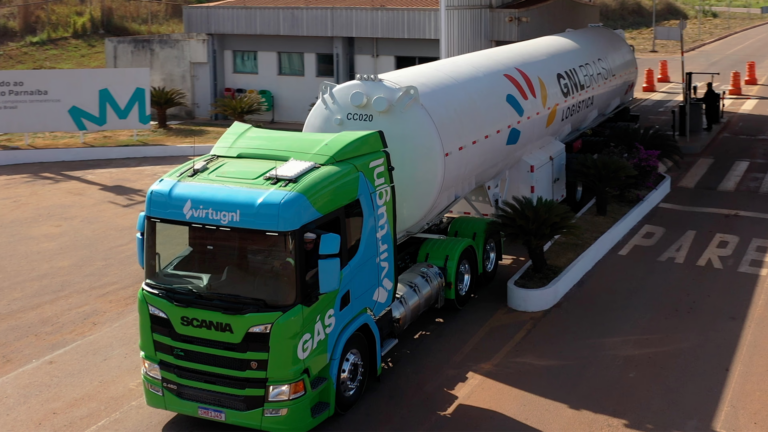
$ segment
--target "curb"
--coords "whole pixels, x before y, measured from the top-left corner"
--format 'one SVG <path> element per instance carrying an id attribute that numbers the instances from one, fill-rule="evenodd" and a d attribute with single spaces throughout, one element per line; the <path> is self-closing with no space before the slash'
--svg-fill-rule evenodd
<path id="1" fill-rule="evenodd" d="M 531 264 L 530 260 L 507 282 L 507 302 L 509 307 L 516 310 L 526 312 L 536 312 L 546 310 L 557 304 L 560 300 L 584 275 L 646 215 L 670 192 L 671 184 L 671 178 L 663 173 L 664 179 L 659 185 L 584 252 L 547 286 L 536 289 L 518 288 L 514 283 L 528 268 Z"/>
<path id="2" fill-rule="evenodd" d="M 766 25 L 768 25 L 768 21 L 754 25 L 722 35 L 713 39 L 706 41 L 694 46 L 683 51 L 686 53 L 691 52 L 698 49 L 711 44 L 718 41 L 749 30 Z"/>
<path id="3" fill-rule="evenodd" d="M 7 165 L 54 162 L 113 159 L 152 157 L 187 156 L 203 155 L 210 152 L 214 145 L 207 145 L 137 146 L 52 149 L 18 150 L 0 150 L 0 166 Z"/>

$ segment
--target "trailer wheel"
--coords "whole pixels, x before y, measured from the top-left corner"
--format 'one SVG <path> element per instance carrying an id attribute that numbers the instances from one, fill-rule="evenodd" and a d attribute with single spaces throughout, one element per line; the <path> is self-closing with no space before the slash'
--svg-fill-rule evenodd
<path id="1" fill-rule="evenodd" d="M 345 343 L 337 372 L 336 399 L 336 410 L 340 413 L 346 413 L 361 397 L 365 389 L 368 380 L 369 370 L 373 365 L 368 365 L 368 345 L 365 337 L 360 332 L 355 332 Z"/>
<path id="2" fill-rule="evenodd" d="M 501 259 L 501 239 L 499 233 L 492 233 L 485 239 L 485 243 L 483 249 L 483 281 L 485 285 L 493 281 L 496 275 Z"/>
<path id="3" fill-rule="evenodd" d="M 463 308 L 470 301 L 471 297 L 475 290 L 477 275 L 476 265 L 477 261 L 469 247 L 462 252 L 457 263 L 455 279 L 454 302 L 455 307 L 459 309 Z"/>

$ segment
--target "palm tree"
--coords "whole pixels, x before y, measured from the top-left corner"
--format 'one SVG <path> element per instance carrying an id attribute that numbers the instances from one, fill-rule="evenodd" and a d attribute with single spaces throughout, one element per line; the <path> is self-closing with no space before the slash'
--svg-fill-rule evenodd
<path id="1" fill-rule="evenodd" d="M 576 180 L 581 181 L 586 188 L 590 190 L 595 194 L 597 214 L 603 216 L 607 215 L 607 208 L 611 195 L 625 186 L 630 182 L 629 177 L 636 175 L 637 173 L 627 161 L 618 158 L 599 155 L 595 156 L 583 155 L 577 159 L 573 172 Z"/>
<path id="2" fill-rule="evenodd" d="M 211 105 L 215 108 L 210 113 L 221 114 L 233 118 L 235 121 L 244 122 L 246 116 L 248 116 L 262 113 L 265 108 L 262 103 L 262 98 L 254 94 L 243 94 L 233 98 L 227 97 L 218 99 Z"/>
<path id="3" fill-rule="evenodd" d="M 520 197 L 514 196 L 511 201 L 503 200 L 495 216 L 494 227 L 510 238 L 521 243 L 526 247 L 531 260 L 534 272 L 539 273 L 547 269 L 548 265 L 544 252 L 544 246 L 557 235 L 577 234 L 579 227 L 573 223 L 573 214 L 567 206 L 550 199 L 545 199 L 540 196 L 535 201 L 529 197 Z"/>
<path id="4" fill-rule="evenodd" d="M 157 113 L 158 123 L 158 127 L 164 129 L 168 127 L 167 122 L 167 111 L 172 108 L 179 107 L 185 107 L 187 106 L 184 100 L 187 96 L 185 92 L 177 88 L 166 89 L 165 87 L 153 87 L 151 89 L 151 107 L 155 109 Z"/>

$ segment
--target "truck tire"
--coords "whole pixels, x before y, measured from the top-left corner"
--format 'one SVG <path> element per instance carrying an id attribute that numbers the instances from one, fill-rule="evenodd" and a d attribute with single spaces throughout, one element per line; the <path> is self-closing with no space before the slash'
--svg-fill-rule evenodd
<path id="1" fill-rule="evenodd" d="M 477 260 L 471 250 L 467 247 L 461 254 L 457 263 L 455 279 L 454 302 L 454 306 L 458 309 L 462 309 L 469 302 L 477 284 Z"/>
<path id="2" fill-rule="evenodd" d="M 483 259 L 482 263 L 483 267 L 483 284 L 486 285 L 490 283 L 494 280 L 497 273 L 502 254 L 501 243 L 501 238 L 499 233 L 494 232 L 489 234 L 486 238 L 482 253 L 483 253 Z"/>
<path id="3" fill-rule="evenodd" d="M 336 411 L 342 414 L 347 412 L 361 397 L 365 389 L 368 380 L 369 370 L 374 365 L 369 365 L 368 345 L 365 337 L 360 332 L 354 332 L 346 342 L 343 348 L 337 372 L 336 399 Z"/>

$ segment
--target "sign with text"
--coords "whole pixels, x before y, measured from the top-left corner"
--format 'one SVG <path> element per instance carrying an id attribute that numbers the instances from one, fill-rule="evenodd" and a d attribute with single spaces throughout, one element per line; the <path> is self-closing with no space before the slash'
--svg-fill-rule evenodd
<path id="1" fill-rule="evenodd" d="M 672 27 L 657 26 L 655 29 L 655 40 L 663 40 L 680 41 L 681 37 L 681 29 L 678 27 Z"/>
<path id="2" fill-rule="evenodd" d="M 0 133 L 57 132 L 84 132 L 108 130 L 150 129 L 150 68 L 104 69 L 56 70 L 0 70 Z"/>

